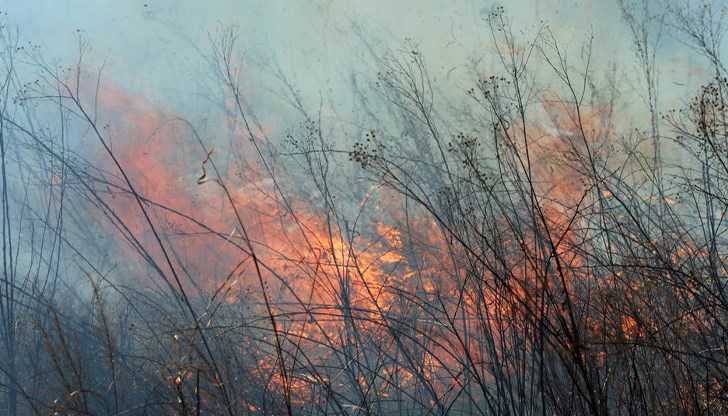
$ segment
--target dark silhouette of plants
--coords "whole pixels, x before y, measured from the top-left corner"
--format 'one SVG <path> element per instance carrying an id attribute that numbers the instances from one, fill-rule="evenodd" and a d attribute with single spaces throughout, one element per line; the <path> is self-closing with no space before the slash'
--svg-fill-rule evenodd
<path id="1" fill-rule="evenodd" d="M 314 112 L 273 59 L 270 67 L 292 112 L 281 119 L 285 133 L 269 133 L 248 101 L 236 30 L 227 28 L 211 38 L 209 65 L 230 137 L 228 145 L 206 139 L 205 125 L 177 116 L 161 116 L 151 136 L 170 130 L 187 157 L 188 187 L 213 195 L 204 215 L 152 193 L 114 138 L 117 133 L 99 110 L 103 75 L 84 72 L 82 37 L 78 62 L 67 70 L 48 63 L 39 49 L 21 44 L 5 27 L 1 41 L 0 158 L 3 267 L 0 282 L 0 400 L 3 414 L 471 414 L 496 415 L 728 414 L 728 295 L 726 229 L 728 165 L 725 70 L 720 56 L 726 11 L 707 5 L 618 1 L 643 82 L 644 129 L 619 126 L 616 87 L 597 69 L 592 35 L 578 45 L 564 43 L 545 24 L 519 38 L 503 7 L 495 7 L 483 17 L 493 48 L 487 59 L 472 63 L 473 82 L 465 92 L 444 91 L 415 40 L 407 39 L 399 50 L 382 52 L 367 44 L 372 64 L 371 85 L 352 80 L 359 108 L 353 123 L 322 104 Z M 665 36 L 673 36 L 701 55 L 714 74 L 681 109 L 662 111 L 657 52 Z M 103 153 L 103 162 L 74 145 L 76 137 Z"/>

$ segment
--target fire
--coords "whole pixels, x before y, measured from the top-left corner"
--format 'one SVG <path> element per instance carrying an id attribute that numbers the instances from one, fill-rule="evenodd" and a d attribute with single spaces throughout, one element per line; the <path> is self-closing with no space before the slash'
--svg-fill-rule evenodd
<path id="1" fill-rule="evenodd" d="M 301 200 L 291 199 L 284 203 L 276 184 L 260 166 L 245 157 L 237 158 L 225 168 L 225 184 L 235 207 L 242 215 L 244 224 L 236 224 L 231 205 L 223 198 L 222 189 L 206 159 L 217 157 L 214 151 L 205 155 L 184 125 L 170 122 L 171 115 L 153 108 L 150 103 L 116 88 L 106 90 L 99 98 L 101 114 L 111 120 L 108 130 L 116 156 L 167 239 L 165 243 L 177 253 L 176 262 L 190 273 L 185 289 L 195 288 L 209 300 L 207 310 L 200 318 L 212 319 L 222 302 L 232 306 L 242 302 L 262 302 L 260 295 L 249 289 L 257 287 L 240 226 L 244 226 L 263 268 L 263 277 L 287 349 L 305 348 L 308 354 L 325 360 L 332 350 L 354 342 L 342 336 L 354 324 L 349 316 L 354 315 L 357 323 L 370 322 L 358 328 L 371 341 L 384 338 L 391 323 L 381 322 L 382 315 L 391 316 L 395 321 L 405 314 L 400 289 L 412 279 L 422 280 L 417 285 L 426 292 L 438 291 L 433 279 L 422 273 L 409 272 L 407 266 L 410 256 L 403 253 L 404 244 L 401 232 L 395 225 L 378 222 L 372 235 L 351 240 L 337 224 L 323 221 L 325 214 Z M 129 234 L 140 241 L 152 256 L 159 255 L 133 197 L 116 189 L 109 194 L 108 202 Z M 314 388 L 334 381 L 329 377 L 303 371 L 288 380 L 294 401 L 303 403 Z M 258 362 L 257 371 L 261 379 L 269 379 L 272 385 L 282 386 L 284 381 L 270 349 Z M 402 384 L 413 376 L 392 363 L 389 367 Z M 189 373 L 171 375 L 171 383 L 179 387 L 188 382 Z M 428 357 L 426 374 L 435 374 L 443 363 Z M 240 154 L 248 154 L 235 141 L 227 146 Z M 392 386 L 377 380 L 384 396 Z M 361 376 L 358 381 L 363 389 L 373 381 Z M 295 368 L 295 355 L 283 364 Z M 233 138 L 243 134 L 233 126 Z M 264 336 L 262 342 L 270 345 L 272 337 Z M 255 405 L 248 403 L 248 410 L 255 411 Z"/>
<path id="2" fill-rule="evenodd" d="M 219 230 L 224 226 L 215 210 L 214 191 L 195 185 L 201 162 L 199 146 L 195 143 L 191 134 L 181 124 L 172 122 L 173 117 L 167 112 L 155 109 L 153 105 L 141 98 L 130 94 L 113 84 L 100 90 L 98 99 L 99 118 L 108 120 L 104 131 L 115 155 L 156 222 L 164 229 L 168 244 L 176 250 L 178 262 L 185 266 L 190 266 L 195 273 L 210 276 L 221 273 L 232 260 L 224 258 L 224 248 L 216 250 L 219 246 L 210 244 L 214 239 L 194 223 L 204 224 L 213 230 Z M 125 185 L 113 176 L 109 176 L 108 180 L 116 189 L 109 188 L 110 193 L 106 200 L 110 207 L 118 216 L 119 230 L 138 240 L 152 255 L 158 255 L 158 250 L 136 202 Z M 111 170 L 109 175 L 119 175 Z"/>
<path id="3" fill-rule="evenodd" d="M 607 106 L 584 109 L 581 120 L 575 120 L 554 104 L 543 104 L 544 110 L 553 116 L 549 123 L 535 123 L 516 133 L 541 138 L 531 151 L 533 190 L 539 211 L 538 222 L 515 233 L 504 214 L 490 231 L 477 222 L 465 224 L 465 232 L 457 229 L 458 224 L 440 224 L 421 211 L 404 214 L 398 205 L 388 209 L 373 202 L 371 228 L 355 235 L 331 217 L 328 208 L 315 205 L 309 198 L 282 190 L 286 172 L 271 161 L 266 168 L 255 162 L 255 153 L 240 142 L 250 134 L 234 121 L 228 120 L 231 143 L 215 143 L 216 147 L 238 156 L 221 166 L 219 179 L 207 162 L 219 159 L 223 151 L 205 153 L 183 125 L 168 122 L 173 117 L 116 87 L 100 96 L 100 112 L 113 118 L 109 131 L 113 141 L 114 151 L 177 254 L 177 262 L 189 272 L 186 289 L 195 288 L 208 303 L 202 318 L 208 327 L 219 310 L 250 304 L 252 321 L 262 334 L 258 339 L 253 377 L 280 395 L 285 387 L 293 404 L 303 404 L 327 389 L 351 388 L 388 398 L 400 391 L 425 385 L 433 395 L 461 386 L 464 368 L 476 368 L 484 382 L 492 382 L 497 373 L 516 371 L 512 352 L 488 346 L 484 341 L 521 348 L 521 355 L 534 349 L 518 337 L 533 330 L 537 313 L 563 325 L 540 330 L 555 332 L 573 330 L 571 352 L 604 360 L 605 350 L 588 351 L 582 344 L 603 336 L 635 341 L 646 327 L 626 310 L 604 322 L 594 322 L 569 293 L 598 294 L 605 282 L 625 280 L 622 269 L 609 276 L 594 274 L 590 268 L 589 244 L 576 230 L 581 223 L 573 221 L 585 201 L 615 197 L 613 190 L 581 181 L 585 158 L 598 158 L 611 133 L 604 117 L 612 110 Z M 107 199 L 129 231 L 155 254 L 154 244 L 132 198 L 116 190 Z M 265 326 L 262 289 L 271 301 L 271 314 L 278 324 L 277 335 Z M 497 270 L 482 269 L 490 250 L 503 250 L 503 262 Z M 378 365 L 376 375 L 350 368 L 351 361 L 373 359 Z M 262 269 L 256 271 L 244 235 L 248 236 Z M 189 372 L 171 375 L 174 386 L 188 383 Z M 252 412 L 260 410 L 253 401 L 242 402 L 242 406 Z M 492 248 L 480 247 L 478 239 L 493 238 Z M 562 324 L 576 315 L 572 329 Z M 370 357 L 367 348 L 376 346 L 376 357 Z M 277 358 L 275 348 L 286 350 L 282 358 Z M 627 285 L 626 289 L 636 292 L 645 288 Z M 343 367 L 337 374 L 323 369 Z M 391 203 L 397 195 L 383 195 Z M 269 168 L 281 175 L 272 179 Z M 276 346 L 273 335 L 283 338 Z M 515 150 L 525 158 L 525 148 Z M 223 184 L 232 202 L 225 199 Z M 267 138 L 272 128 L 264 127 Z M 665 204 L 677 204 L 666 197 Z"/>

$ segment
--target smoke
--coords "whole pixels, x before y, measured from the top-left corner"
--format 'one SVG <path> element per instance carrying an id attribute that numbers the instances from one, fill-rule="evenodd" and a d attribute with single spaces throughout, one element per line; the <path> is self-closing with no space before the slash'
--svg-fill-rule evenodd
<path id="1" fill-rule="evenodd" d="M 23 311 L 41 310 L 21 326 L 25 339 L 15 342 L 14 303 L 4 303 L 3 340 L 14 348 L 31 339 L 61 382 L 47 381 L 55 390 L 37 400 L 60 412 L 67 406 L 93 410 L 159 399 L 180 412 L 200 408 L 279 412 L 324 394 L 331 402 L 316 404 L 326 411 L 368 407 L 370 391 L 381 414 L 388 410 L 390 393 L 408 395 L 417 410 L 489 401 L 466 383 L 501 383 L 501 375 L 519 367 L 518 385 L 531 385 L 529 400 L 538 395 L 531 369 L 563 380 L 563 369 L 596 368 L 611 350 L 591 352 L 580 343 L 612 335 L 593 305 L 608 308 L 625 275 L 613 248 L 628 240 L 620 254 L 640 262 L 658 255 L 651 227 L 630 230 L 621 211 L 634 209 L 631 220 L 661 223 L 653 204 L 677 204 L 649 186 L 650 123 L 649 92 L 618 5 L 603 2 L 529 1 L 505 8 L 479 1 L 345 2 L 318 0 L 267 3 L 150 1 L 50 2 L 4 2 L 9 27 L 18 27 L 22 41 L 16 46 L 8 36 L 8 56 L 21 56 L 22 72 L 4 59 L 8 92 L 19 110 L 1 113 L 12 144 L 2 156 L 4 184 L 3 247 L 24 254 L 5 257 L 4 288 L 23 295 Z M 655 53 L 655 74 L 660 74 L 658 114 L 677 104 L 709 74 L 692 49 L 666 35 Z M 613 322 L 619 337 L 633 340 L 643 328 L 627 307 Z M 4 387 L 16 378 L 14 349 L 0 356 Z M 600 385 L 597 376 L 574 374 L 574 383 Z M 561 360 L 552 375 L 548 356 L 533 353 L 539 347 Z M 14 408 L 16 390 L 3 388 L 4 405 Z M 139 386 L 161 385 L 150 395 Z M 94 363 L 78 371 L 79 361 Z"/>

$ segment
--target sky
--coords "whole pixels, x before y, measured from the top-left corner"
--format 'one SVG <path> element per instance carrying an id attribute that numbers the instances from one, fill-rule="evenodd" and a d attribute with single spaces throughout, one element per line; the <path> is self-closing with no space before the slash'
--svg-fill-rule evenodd
<path id="1" fill-rule="evenodd" d="M 346 1 L 322 0 L 269 1 L 109 0 L 88 1 L 76 0 L 1 0 L 1 9 L 6 12 L 8 23 L 17 26 L 22 37 L 43 46 L 49 56 L 72 62 L 77 53 L 75 30 L 81 30 L 90 47 L 87 58 L 93 65 L 107 60 L 106 74 L 127 88 L 169 105 L 179 105 L 190 98 L 187 94 L 194 93 L 199 73 L 206 70 L 201 55 L 210 52 L 209 34 L 214 34 L 222 27 L 239 26 L 241 48 L 264 59 L 273 57 L 299 87 L 313 91 L 336 83 L 358 64 L 363 51 L 362 38 L 383 49 L 398 47 L 406 37 L 418 43 L 434 70 L 462 69 L 468 58 L 488 47 L 490 36 L 482 17 L 497 3 L 469 0 L 431 1 Z M 514 21 L 514 29 L 532 32 L 543 20 L 558 35 L 569 41 L 582 38 L 594 31 L 599 56 L 613 57 L 628 46 L 616 2 L 609 1 L 523 0 L 509 3 L 507 10 Z"/>
<path id="2" fill-rule="evenodd" d="M 383 54 L 402 47 L 405 39 L 412 39 L 424 54 L 433 80 L 439 82 L 446 96 L 450 90 L 461 93 L 474 85 L 474 77 L 468 63 L 480 59 L 482 67 L 489 68 L 493 42 L 483 17 L 498 3 L 475 0 L 347 1 L 325 0 L 236 1 L 148 0 L 0 0 L 8 24 L 17 28 L 22 39 L 41 46 L 47 60 L 74 63 L 78 54 L 77 34 L 88 42 L 84 68 L 92 72 L 104 64 L 103 80 L 185 118 L 204 119 L 210 115 L 209 99 L 214 93 L 210 83 L 212 43 L 223 28 L 238 27 L 238 51 L 246 60 L 244 83 L 256 110 L 265 118 L 264 123 L 282 125 L 286 108 L 279 96 L 282 88 L 272 69 L 277 66 L 301 95 L 306 106 L 315 110 L 321 101 L 327 101 L 342 115 L 356 110 L 351 88 L 352 75 L 361 80 L 373 80 L 377 70 L 370 53 Z M 518 36 L 528 41 L 543 24 L 563 43 L 571 57 L 578 56 L 584 41 L 593 33 L 595 74 L 607 74 L 611 64 L 616 62 L 615 82 L 620 91 L 621 106 L 637 114 L 643 90 L 628 31 L 622 21 L 617 1 L 523 0 L 508 2 L 506 11 Z M 658 52 L 661 98 L 666 109 L 682 106 L 686 99 L 685 88 L 694 90 L 710 75 L 701 69 L 702 61 L 671 36 L 664 36 Z"/>

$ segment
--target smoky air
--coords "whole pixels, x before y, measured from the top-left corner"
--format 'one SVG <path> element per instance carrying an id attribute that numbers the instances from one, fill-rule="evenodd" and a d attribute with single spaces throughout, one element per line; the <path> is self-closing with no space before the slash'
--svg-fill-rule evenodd
<path id="1" fill-rule="evenodd" d="M 343 2 L 320 0 L 267 2 L 120 1 L 3 1 L 0 35 L 0 217 L 2 260 L 0 271 L 0 415 L 634 415 L 728 415 L 728 144 L 728 75 L 724 66 L 727 5 L 720 1 L 640 0 L 581 2 L 527 0 L 507 7 L 466 0 L 446 2 Z"/>

